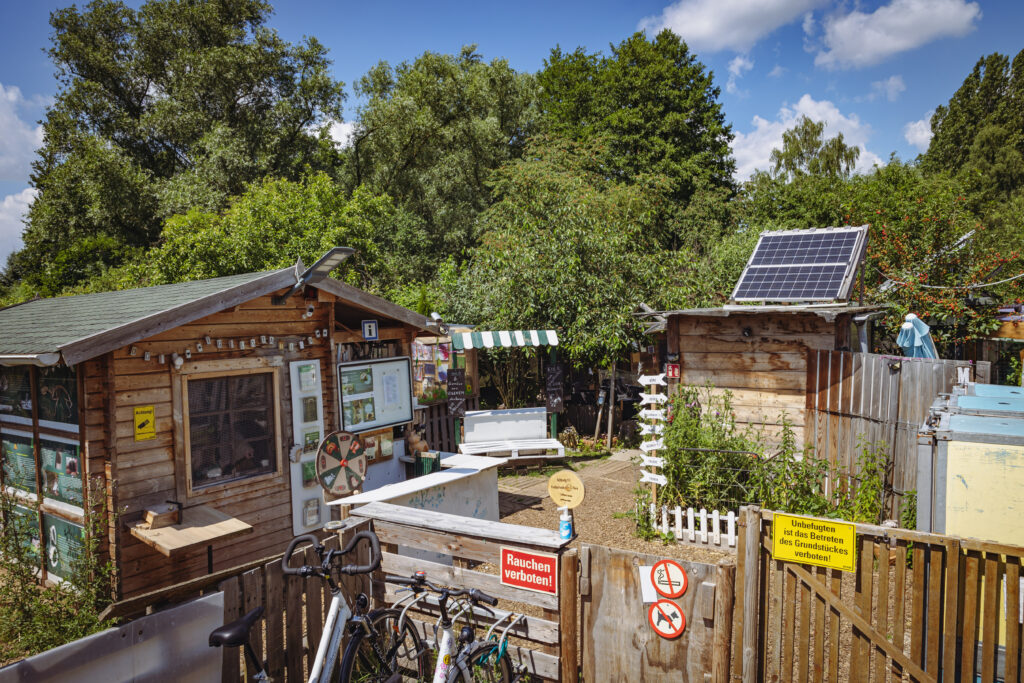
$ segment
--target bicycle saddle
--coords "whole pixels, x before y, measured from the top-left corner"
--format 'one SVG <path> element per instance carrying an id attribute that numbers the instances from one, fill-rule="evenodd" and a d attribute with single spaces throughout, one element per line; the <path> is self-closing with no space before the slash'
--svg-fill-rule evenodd
<path id="1" fill-rule="evenodd" d="M 224 646 L 233 647 L 239 647 L 245 644 L 249 638 L 249 633 L 253 625 L 262 615 L 264 610 L 263 606 L 258 606 L 243 616 L 236 620 L 220 627 L 211 632 L 209 638 L 209 646 L 214 647 Z"/>

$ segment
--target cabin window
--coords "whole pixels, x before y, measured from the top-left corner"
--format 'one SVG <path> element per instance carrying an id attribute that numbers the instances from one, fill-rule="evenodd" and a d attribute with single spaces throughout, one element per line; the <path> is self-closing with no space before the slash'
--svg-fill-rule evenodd
<path id="1" fill-rule="evenodd" d="M 213 485 L 278 472 L 274 377 L 272 371 L 216 377 L 190 378 L 187 384 L 189 462 L 192 490 L 198 490 Z"/>

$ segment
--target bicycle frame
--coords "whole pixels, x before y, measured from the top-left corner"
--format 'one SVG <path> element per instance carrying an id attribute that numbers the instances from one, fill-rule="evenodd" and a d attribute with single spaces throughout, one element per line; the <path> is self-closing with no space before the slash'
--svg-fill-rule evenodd
<path id="1" fill-rule="evenodd" d="M 332 597 L 329 609 L 325 620 L 324 628 L 309 675 L 308 683 L 329 683 L 332 679 L 334 669 L 337 664 L 345 626 L 352 617 L 352 611 L 342 595 L 341 588 L 331 590 Z"/>

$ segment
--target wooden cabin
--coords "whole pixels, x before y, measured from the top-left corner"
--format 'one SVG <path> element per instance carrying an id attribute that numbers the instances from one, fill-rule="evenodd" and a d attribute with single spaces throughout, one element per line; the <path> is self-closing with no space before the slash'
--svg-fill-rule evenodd
<path id="1" fill-rule="evenodd" d="M 679 377 L 669 379 L 670 385 L 703 385 L 709 381 L 717 389 L 728 389 L 731 393 L 738 426 L 764 425 L 766 436 L 772 437 L 780 433 L 782 412 L 793 426 L 798 443 L 803 442 L 807 385 L 807 351 L 812 350 L 850 350 L 867 352 L 870 348 L 870 321 L 881 314 L 880 307 L 833 304 L 761 306 L 737 305 L 720 308 L 678 310 L 659 313 L 665 320 L 668 364 L 679 364 Z"/>
<path id="2" fill-rule="evenodd" d="M 0 311 L 0 451 L 4 486 L 22 499 L 24 515 L 38 512 L 43 577 L 64 576 L 81 540 L 85 506 L 106 504 L 108 533 L 103 547 L 118 569 L 114 597 L 120 599 L 278 553 L 294 535 L 318 529 L 330 518 L 314 468 L 316 447 L 325 434 L 342 428 L 359 433 L 367 449 L 366 489 L 405 479 L 401 437 L 412 418 L 410 350 L 417 333 L 428 333 L 425 317 L 338 281 L 312 276 L 299 265 L 279 270 L 129 290 L 30 301 Z M 380 368 L 386 368 L 386 397 L 366 389 Z"/>

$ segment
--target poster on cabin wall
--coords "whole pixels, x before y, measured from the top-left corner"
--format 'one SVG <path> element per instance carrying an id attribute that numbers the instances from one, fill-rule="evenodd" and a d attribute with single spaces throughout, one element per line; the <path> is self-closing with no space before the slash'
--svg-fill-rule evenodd
<path id="1" fill-rule="evenodd" d="M 43 474 L 43 494 L 47 498 L 64 502 L 79 507 L 83 507 L 83 474 L 78 442 L 57 437 L 42 437 L 40 441 L 40 451 Z"/>
<path id="2" fill-rule="evenodd" d="M 413 419 L 413 400 L 411 378 L 411 360 L 406 357 L 338 364 L 339 388 L 343 431 L 360 433 L 409 422 Z"/>
<path id="3" fill-rule="evenodd" d="M 72 573 L 74 561 L 82 555 L 84 544 L 84 527 L 56 516 L 44 513 L 43 518 L 45 545 L 46 566 L 48 572 L 62 578 L 66 578 Z"/>
<path id="4" fill-rule="evenodd" d="M 64 366 L 52 366 L 38 368 L 39 388 L 39 425 L 46 427 L 77 432 L 79 408 L 78 403 L 77 378 L 74 369 Z"/>
<path id="5" fill-rule="evenodd" d="M 10 486 L 32 493 L 36 493 L 36 471 L 33 447 L 33 441 L 31 435 L 24 433 L 6 431 L 0 434 L 0 453 L 2 457 L 4 480 Z"/>
<path id="6" fill-rule="evenodd" d="M 32 421 L 32 409 L 30 379 L 30 369 L 26 366 L 0 366 L 0 421 L 12 423 L 30 425 Z"/>

